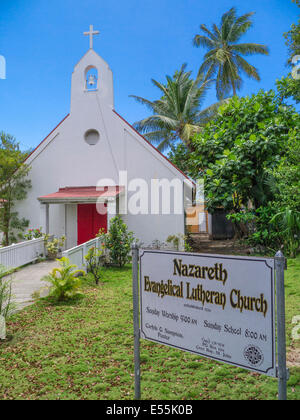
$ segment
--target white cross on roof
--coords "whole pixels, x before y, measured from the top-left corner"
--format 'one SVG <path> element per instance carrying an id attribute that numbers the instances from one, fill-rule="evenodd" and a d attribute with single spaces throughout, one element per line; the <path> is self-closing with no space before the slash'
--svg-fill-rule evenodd
<path id="1" fill-rule="evenodd" d="M 101 33 L 98 31 L 94 31 L 94 29 L 93 25 L 90 25 L 90 29 L 89 32 L 84 32 L 85 37 L 86 36 L 89 36 L 90 38 L 90 49 L 93 49 L 93 36 L 98 35 Z"/>

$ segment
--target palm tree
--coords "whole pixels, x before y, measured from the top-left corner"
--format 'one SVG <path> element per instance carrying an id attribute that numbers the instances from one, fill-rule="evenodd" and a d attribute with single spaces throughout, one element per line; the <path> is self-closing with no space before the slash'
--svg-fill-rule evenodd
<path id="1" fill-rule="evenodd" d="M 192 146 L 190 141 L 191 137 L 203 127 L 209 120 L 213 118 L 222 102 L 217 103 L 201 111 L 200 109 L 208 89 L 213 81 L 199 74 L 196 80 L 191 79 L 191 72 L 185 72 L 186 67 L 185 63 L 177 73 L 172 78 L 167 76 L 167 84 L 162 84 L 152 79 L 153 84 L 160 89 L 163 95 L 160 99 L 153 102 L 139 96 L 129 95 L 140 103 L 147 106 L 154 114 L 136 123 L 133 126 L 146 137 L 151 143 L 155 144 L 160 151 L 165 151 L 171 144 L 180 140 L 192 151 Z"/>
<path id="2" fill-rule="evenodd" d="M 255 12 L 247 13 L 237 18 L 236 8 L 232 8 L 222 16 L 220 28 L 215 23 L 210 31 L 203 23 L 200 27 L 202 34 L 195 36 L 193 42 L 196 47 L 203 47 L 209 50 L 204 57 L 204 61 L 199 70 L 200 74 L 208 72 L 216 77 L 216 87 L 218 99 L 229 96 L 232 90 L 234 97 L 241 88 L 242 83 L 241 72 L 260 82 L 260 77 L 257 69 L 246 61 L 242 56 L 246 56 L 256 54 L 268 55 L 269 51 L 267 46 L 255 43 L 239 43 L 240 39 L 253 25 L 251 18 Z"/>

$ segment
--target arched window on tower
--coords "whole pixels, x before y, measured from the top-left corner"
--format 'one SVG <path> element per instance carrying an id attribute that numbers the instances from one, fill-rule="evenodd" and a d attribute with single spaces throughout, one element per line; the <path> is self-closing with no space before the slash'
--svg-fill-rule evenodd
<path id="1" fill-rule="evenodd" d="M 85 74 L 85 87 L 87 91 L 94 91 L 98 90 L 98 72 L 96 68 L 91 66 L 87 68 Z"/>

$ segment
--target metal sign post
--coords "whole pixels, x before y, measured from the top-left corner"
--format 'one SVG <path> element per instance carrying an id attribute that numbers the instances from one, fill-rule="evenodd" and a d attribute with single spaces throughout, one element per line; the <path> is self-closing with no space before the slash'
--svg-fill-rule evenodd
<path id="1" fill-rule="evenodd" d="M 139 297 L 138 274 L 139 252 L 139 247 L 135 242 L 132 246 L 132 266 L 133 288 L 133 312 L 134 334 L 134 355 L 135 377 L 135 400 L 140 400 L 141 396 L 140 377 L 140 340 L 139 317 Z"/>
<path id="2" fill-rule="evenodd" d="M 284 279 L 285 259 L 281 251 L 278 251 L 275 256 L 276 285 L 277 305 L 277 351 L 278 365 L 277 369 L 278 383 L 278 400 L 287 400 L 287 380 L 288 374 L 286 366 L 286 343 L 285 320 L 285 300 Z"/>

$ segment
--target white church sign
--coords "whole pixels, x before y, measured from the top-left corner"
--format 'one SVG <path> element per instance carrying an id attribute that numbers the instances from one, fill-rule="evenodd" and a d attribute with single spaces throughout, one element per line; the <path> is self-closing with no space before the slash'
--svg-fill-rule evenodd
<path id="1" fill-rule="evenodd" d="M 258 258 L 180 253 L 146 250 L 141 250 L 140 263 L 140 329 L 142 338 L 198 354 L 205 357 L 237 366 L 273 377 L 276 377 L 275 338 L 274 272 L 274 258 Z"/>

